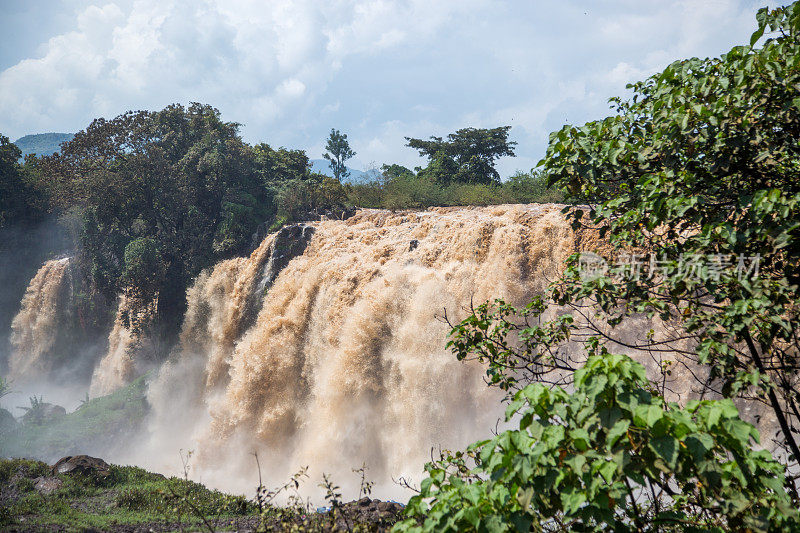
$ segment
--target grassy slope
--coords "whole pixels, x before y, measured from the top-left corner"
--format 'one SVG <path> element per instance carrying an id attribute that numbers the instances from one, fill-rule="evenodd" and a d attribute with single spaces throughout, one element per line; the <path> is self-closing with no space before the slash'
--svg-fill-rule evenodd
<path id="1" fill-rule="evenodd" d="M 35 459 L 0 459 L 0 531 L 83 531 L 89 529 L 124 532 L 203 530 L 252 530 L 257 527 L 271 531 L 295 530 L 306 531 L 356 530 L 361 531 L 387 531 L 398 519 L 400 509 L 387 509 L 377 499 L 365 507 L 362 502 L 327 502 L 336 509 L 317 514 L 310 502 L 298 502 L 288 507 L 276 507 L 268 504 L 270 491 L 261 491 L 263 515 L 254 501 L 208 489 L 200 484 L 182 478 L 168 478 L 136 467 L 111 465 L 111 475 L 101 479 L 71 474 L 51 476 L 48 464 Z M 102 452 L 141 430 L 141 424 L 147 412 L 145 376 L 111 395 L 91 400 L 75 411 L 55 420 L 37 425 L 19 425 L 14 431 L 0 436 L 0 457 L 16 456 L 41 458 L 51 463 L 66 455 L 88 454 L 103 457 Z M 34 487 L 38 478 L 56 478 L 63 484 L 51 494 L 43 494 Z"/>
<path id="2" fill-rule="evenodd" d="M 16 459 L 0 461 L 0 529 L 11 531 L 50 529 L 82 530 L 86 528 L 97 528 L 103 530 L 135 530 L 141 528 L 159 530 L 200 529 L 206 519 L 216 529 L 251 527 L 258 523 L 258 508 L 242 496 L 233 496 L 209 489 L 195 482 L 153 474 L 136 467 L 111 466 L 111 474 L 105 478 L 61 474 L 54 476 L 64 484 L 51 494 L 41 494 L 34 487 L 37 478 L 49 475 L 49 465 L 38 461 Z"/>
<path id="3" fill-rule="evenodd" d="M 31 424 L 18 426 L 16 430 L 0 435 L 0 457 L 22 457 L 35 458 L 53 462 L 64 455 L 93 454 L 101 455 L 114 445 L 137 431 L 147 412 L 146 393 L 146 375 L 126 387 L 107 396 L 90 400 L 75 411 L 59 419 L 38 425 Z"/>

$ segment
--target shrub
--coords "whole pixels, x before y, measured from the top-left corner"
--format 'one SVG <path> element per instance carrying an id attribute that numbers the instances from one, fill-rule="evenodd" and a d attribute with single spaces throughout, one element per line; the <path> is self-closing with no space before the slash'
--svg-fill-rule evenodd
<path id="1" fill-rule="evenodd" d="M 448 199 L 447 203 L 451 205 L 475 205 L 480 206 L 501 204 L 513 202 L 512 196 L 508 195 L 502 186 L 481 184 L 461 184 L 457 185 L 452 185 L 447 189 Z"/>
<path id="2" fill-rule="evenodd" d="M 760 438 L 754 427 L 741 420 L 732 400 L 689 401 L 685 408 L 664 401 L 650 386 L 643 367 L 626 356 L 602 351 L 589 357 L 585 365 L 574 373 L 574 393 L 537 382 L 517 391 L 506 411 L 506 421 L 518 423 L 519 429 L 506 430 L 492 439 L 472 444 L 465 453 L 448 454 L 426 466 L 428 477 L 422 482 L 420 494 L 408 501 L 408 519 L 397 526 L 396 531 L 530 530 L 539 531 L 741 531 L 796 531 L 800 521 L 784 488 L 784 467 L 765 450 L 752 450 Z"/>
<path id="3" fill-rule="evenodd" d="M 502 186 L 515 203 L 559 203 L 564 201 L 564 195 L 560 190 L 548 186 L 547 181 L 547 176 L 533 168 L 530 172 L 518 171 L 507 180 Z"/>

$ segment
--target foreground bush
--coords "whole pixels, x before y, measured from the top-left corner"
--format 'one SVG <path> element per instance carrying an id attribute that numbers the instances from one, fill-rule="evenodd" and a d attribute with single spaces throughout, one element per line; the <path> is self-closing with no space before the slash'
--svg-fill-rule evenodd
<path id="1" fill-rule="evenodd" d="M 420 494 L 410 499 L 407 514 L 411 517 L 397 526 L 396 531 L 532 531 L 797 531 L 800 521 L 784 488 L 784 466 L 774 460 L 768 451 L 752 449 L 760 440 L 756 428 L 741 420 L 732 400 L 690 401 L 684 409 L 653 392 L 643 367 L 626 356 L 603 352 L 590 356 L 584 367 L 575 372 L 574 393 L 535 382 L 517 392 L 507 410 L 506 422 L 518 422 L 519 428 L 502 432 L 493 439 L 473 444 L 465 453 L 448 454 L 425 466 L 429 477 L 422 482 Z"/>

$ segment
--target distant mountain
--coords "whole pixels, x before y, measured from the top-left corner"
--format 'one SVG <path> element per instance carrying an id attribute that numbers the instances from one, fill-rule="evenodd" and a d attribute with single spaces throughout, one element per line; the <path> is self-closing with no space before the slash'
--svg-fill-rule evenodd
<path id="1" fill-rule="evenodd" d="M 22 151 L 22 158 L 29 154 L 44 155 L 51 155 L 59 151 L 62 143 L 69 141 L 74 137 L 74 133 L 44 133 L 40 134 L 34 134 L 23 136 L 13 143 Z"/>
<path id="2" fill-rule="evenodd" d="M 380 171 L 375 169 L 367 171 L 361 171 L 347 167 L 347 169 L 351 174 L 343 181 L 351 184 L 368 182 L 374 180 L 380 175 Z M 332 177 L 333 175 L 327 160 L 323 159 L 311 159 L 310 162 L 312 165 L 311 171 L 319 173 Z"/>

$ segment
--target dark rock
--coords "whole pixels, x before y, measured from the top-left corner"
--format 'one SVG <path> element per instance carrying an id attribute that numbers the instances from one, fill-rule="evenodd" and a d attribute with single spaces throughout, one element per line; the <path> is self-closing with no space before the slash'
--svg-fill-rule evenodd
<path id="1" fill-rule="evenodd" d="M 317 222 L 323 220 L 345 220 L 355 215 L 357 211 L 356 207 L 345 206 L 341 206 L 330 209 L 317 209 L 295 215 L 294 218 L 295 223 L 310 222 Z M 258 225 L 252 236 L 248 253 L 256 249 L 269 234 L 269 230 L 275 221 L 273 218 Z"/>
<path id="2" fill-rule="evenodd" d="M 389 512 L 393 514 L 398 513 L 404 508 L 398 503 L 394 502 L 386 502 L 382 501 L 377 503 L 377 509 L 382 512 Z"/>
<path id="3" fill-rule="evenodd" d="M 414 250 L 418 247 L 419 243 L 420 242 L 416 239 L 414 239 L 410 241 L 409 247 L 409 251 L 413 251 Z"/>
<path id="4" fill-rule="evenodd" d="M 262 277 L 257 292 L 261 294 L 272 285 L 280 272 L 286 267 L 291 260 L 302 254 L 310 241 L 315 231 L 315 227 L 304 224 L 294 224 L 282 227 L 276 234 L 271 246 L 268 260 L 264 266 Z"/>
<path id="5" fill-rule="evenodd" d="M 362 530 L 373 531 L 389 531 L 393 525 L 401 519 L 404 507 L 400 504 L 393 502 L 386 502 L 364 496 L 359 500 L 341 504 L 338 511 L 327 509 L 322 510 L 322 515 L 335 521 L 335 527 L 330 523 L 325 524 L 324 530 L 345 530 L 356 525 Z"/>
<path id="6" fill-rule="evenodd" d="M 68 456 L 61 459 L 54 464 L 51 468 L 51 475 L 62 474 L 75 474 L 99 477 L 104 477 L 110 475 L 110 467 L 104 460 L 86 455 L 78 455 L 74 456 Z"/>

